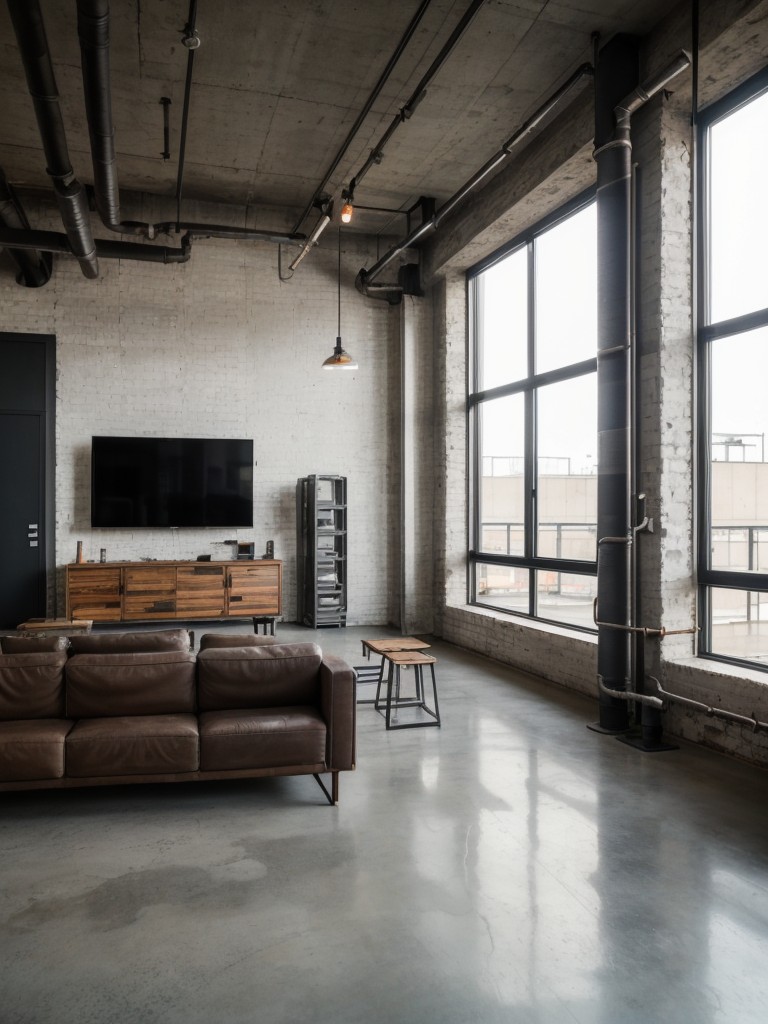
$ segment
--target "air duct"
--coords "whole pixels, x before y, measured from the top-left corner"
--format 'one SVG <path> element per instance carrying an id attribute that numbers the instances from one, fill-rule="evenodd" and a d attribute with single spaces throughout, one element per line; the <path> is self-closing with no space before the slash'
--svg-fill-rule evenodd
<path id="1" fill-rule="evenodd" d="M 75 177 L 69 157 L 58 92 L 40 7 L 39 0 L 7 0 L 37 120 L 50 176 L 71 251 L 76 257 L 86 278 L 98 277 L 98 264 L 90 223 L 87 197 L 84 187 Z"/>

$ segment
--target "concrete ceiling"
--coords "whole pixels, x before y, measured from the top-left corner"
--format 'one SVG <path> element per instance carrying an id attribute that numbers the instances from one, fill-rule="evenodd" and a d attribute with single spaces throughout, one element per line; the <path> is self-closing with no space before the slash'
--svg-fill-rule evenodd
<path id="1" fill-rule="evenodd" d="M 418 7 L 419 0 L 199 0 L 196 23 L 201 42 L 195 53 L 182 198 L 273 209 L 259 212 L 257 227 L 293 227 L 316 190 Z M 592 59 L 592 32 L 605 40 L 619 30 L 644 35 L 670 8 L 666 0 L 487 0 L 430 86 L 413 117 L 397 129 L 380 164 L 373 166 L 354 196 L 359 204 L 405 210 L 422 194 L 441 202 L 450 197 L 581 63 Z M 111 7 L 111 54 L 113 104 L 120 188 L 173 198 L 176 192 L 181 119 L 188 54 L 180 39 L 189 15 L 189 0 L 113 0 Z M 327 186 L 327 193 L 339 195 L 408 98 L 467 8 L 470 0 L 432 0 L 415 34 Z M 36 122 L 7 9 L 0 7 L 0 165 L 15 186 L 49 187 Z M 93 182 L 85 118 L 74 0 L 44 0 L 42 4 L 75 173 L 82 182 Z M 403 218 L 371 213 L 354 219 L 358 229 L 401 234 Z M 163 97 L 171 97 L 171 159 L 163 160 Z M 312 214 L 301 226 L 307 232 L 315 221 Z"/>

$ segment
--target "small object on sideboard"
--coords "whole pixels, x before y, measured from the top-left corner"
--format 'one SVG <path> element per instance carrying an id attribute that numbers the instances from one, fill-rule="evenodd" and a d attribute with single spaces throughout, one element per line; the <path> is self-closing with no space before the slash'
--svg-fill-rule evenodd
<path id="1" fill-rule="evenodd" d="M 269 560 L 274 560 L 274 540 L 268 540 L 266 547 L 266 553 L 262 557 L 262 559 Z"/>
<path id="2" fill-rule="evenodd" d="M 84 562 L 83 547 L 83 541 L 77 541 L 77 545 L 76 562 L 80 564 Z"/>
<path id="3" fill-rule="evenodd" d="M 237 542 L 237 552 L 236 556 L 238 560 L 253 560 L 255 556 L 255 543 L 251 542 Z"/>

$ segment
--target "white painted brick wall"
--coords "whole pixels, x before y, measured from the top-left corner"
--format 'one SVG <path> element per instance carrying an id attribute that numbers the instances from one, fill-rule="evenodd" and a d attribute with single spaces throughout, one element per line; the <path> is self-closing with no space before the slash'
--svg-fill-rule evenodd
<path id="1" fill-rule="evenodd" d="M 284 561 L 284 616 L 295 618 L 295 483 L 309 473 L 337 473 L 349 477 L 349 623 L 380 624 L 388 619 L 388 602 L 398 587 L 389 556 L 389 529 L 398 515 L 390 455 L 394 439 L 391 406 L 398 392 L 398 313 L 383 302 L 364 298 L 354 288 L 355 273 L 376 255 L 358 235 L 344 239 L 342 258 L 342 338 L 359 362 L 360 371 L 333 373 L 320 369 L 337 336 L 336 237 L 330 230 L 320 246 L 305 259 L 290 282 L 279 282 L 275 245 L 214 240 L 196 242 L 190 263 L 176 266 L 101 259 L 100 279 L 86 281 L 75 261 L 56 258 L 53 278 L 44 289 L 19 288 L 8 271 L 0 279 L 1 324 L 6 331 L 53 333 L 57 337 L 56 548 L 58 565 L 74 560 L 77 540 L 82 540 L 86 559 L 97 559 L 102 546 L 110 559 L 229 557 L 232 549 L 221 544 L 225 539 L 254 540 L 258 554 L 274 539 L 276 556 Z M 91 435 L 98 434 L 253 437 L 255 456 L 253 530 L 92 530 L 89 525 Z M 30 211 L 37 226 L 48 215 L 45 210 Z M 65 610 L 60 583 L 58 612 Z"/>

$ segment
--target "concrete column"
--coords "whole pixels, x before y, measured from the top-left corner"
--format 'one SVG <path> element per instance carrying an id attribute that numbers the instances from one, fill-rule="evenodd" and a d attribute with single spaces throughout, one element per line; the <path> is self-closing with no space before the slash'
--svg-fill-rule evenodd
<path id="1" fill-rule="evenodd" d="M 400 307 L 401 326 L 400 429 L 400 596 L 399 624 L 405 634 L 433 632 L 433 555 L 434 391 L 435 371 L 433 355 L 433 319 L 431 303 L 426 299 L 405 296 Z"/>

